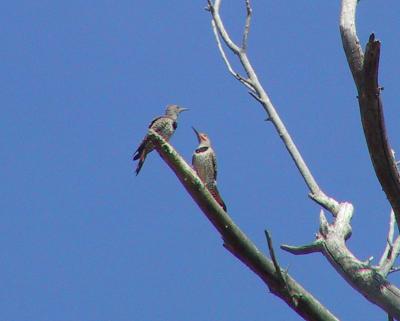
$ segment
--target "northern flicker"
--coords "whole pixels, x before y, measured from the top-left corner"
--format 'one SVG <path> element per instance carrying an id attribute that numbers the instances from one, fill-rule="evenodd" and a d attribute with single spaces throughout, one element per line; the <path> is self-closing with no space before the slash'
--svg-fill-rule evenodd
<path id="1" fill-rule="evenodd" d="M 176 129 L 177 127 L 177 120 L 180 113 L 189 109 L 185 108 L 182 108 L 176 105 L 168 105 L 165 112 L 165 115 L 153 119 L 148 128 L 153 130 L 163 137 L 164 139 L 168 141 Z M 138 175 L 143 165 L 146 158 L 147 154 L 151 152 L 154 148 L 153 144 L 148 137 L 147 134 L 135 152 L 133 156 L 133 160 L 138 160 L 136 171 L 136 175 Z"/>
<path id="2" fill-rule="evenodd" d="M 226 211 L 226 206 L 219 193 L 217 188 L 217 184 L 216 180 L 217 176 L 217 165 L 215 152 L 212 148 L 210 140 L 206 134 L 199 132 L 194 128 L 192 127 L 197 136 L 199 142 L 199 146 L 195 150 L 193 154 L 192 160 L 192 164 L 199 177 L 203 182 L 206 187 L 223 209 Z"/>

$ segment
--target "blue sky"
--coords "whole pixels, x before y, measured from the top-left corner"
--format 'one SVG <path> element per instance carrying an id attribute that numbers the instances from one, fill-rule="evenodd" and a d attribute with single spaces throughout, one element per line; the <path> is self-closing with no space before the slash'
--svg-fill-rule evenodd
<path id="1" fill-rule="evenodd" d="M 302 244 L 312 240 L 318 227 L 318 208 L 307 196 L 308 191 L 271 124 L 266 122 L 263 110 L 227 72 L 216 47 L 204 1 L 19 1 L 2 3 L 0 36 L 1 94 L 0 140 L 1 150 L 0 193 L 2 201 L 0 232 L 0 319 L 10 321 L 57 321 L 258 320 L 290 321 L 301 319 L 281 301 L 272 295 L 261 281 L 222 247 L 221 239 L 157 154 L 150 154 L 139 176 L 135 177 L 131 156 L 145 134 L 149 121 L 162 113 L 168 103 L 177 103 L 192 110 L 181 115 L 178 129 L 171 141 L 188 161 L 197 143 L 190 126 L 208 133 L 217 152 L 219 169 L 219 188 L 232 217 L 259 247 L 265 251 L 264 229 L 270 230 L 276 247 L 281 243 Z M 380 257 L 385 243 L 390 208 L 373 172 L 360 123 L 355 88 L 342 50 L 338 28 L 339 1 L 302 1 L 253 1 L 254 16 L 249 42 L 249 55 L 261 81 L 281 115 L 316 179 L 326 193 L 341 201 L 354 203 L 353 234 L 347 245 L 359 258 Z M 382 40 L 380 84 L 385 87 L 383 98 L 388 129 L 393 148 L 400 151 L 400 142 L 397 127 L 399 116 L 397 89 L 400 85 L 398 58 L 400 52 L 398 22 L 400 4 L 391 0 L 385 7 L 377 0 L 362 0 L 358 12 L 358 29 L 363 45 L 372 31 Z M 344 320 L 384 320 L 383 312 L 370 304 L 341 279 L 323 257 L 317 254 L 298 257 L 276 250 L 281 264 L 338 317 Z M 240 40 L 244 14 L 242 1 L 225 1 L 221 12 L 234 39 Z M 400 285 L 399 275 L 389 277 Z"/>

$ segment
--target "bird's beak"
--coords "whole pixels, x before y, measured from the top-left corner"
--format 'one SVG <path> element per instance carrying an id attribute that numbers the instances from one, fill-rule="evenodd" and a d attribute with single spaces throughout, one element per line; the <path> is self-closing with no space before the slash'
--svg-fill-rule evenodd
<path id="1" fill-rule="evenodd" d="M 199 132 L 192 126 L 192 128 L 196 135 L 198 139 L 198 140 L 200 144 L 201 139 L 200 138 Z"/>
<path id="2" fill-rule="evenodd" d="M 184 111 L 188 111 L 190 109 L 186 108 L 180 108 L 179 106 L 179 113 Z"/>

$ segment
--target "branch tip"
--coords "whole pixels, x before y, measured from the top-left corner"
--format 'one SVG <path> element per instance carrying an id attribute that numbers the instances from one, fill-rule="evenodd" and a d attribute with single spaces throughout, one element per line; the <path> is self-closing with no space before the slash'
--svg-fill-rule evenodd
<path id="1" fill-rule="evenodd" d="M 283 244 L 279 247 L 283 250 L 295 255 L 303 255 L 312 253 L 319 252 L 321 251 L 322 243 L 321 241 L 317 240 L 309 244 L 301 246 L 292 246 Z"/>
<path id="2" fill-rule="evenodd" d="M 271 236 L 268 230 L 265 230 L 264 232 L 266 237 L 270 255 L 274 265 L 276 273 L 277 273 L 280 283 L 285 285 L 286 288 L 286 279 L 283 275 L 280 267 L 275 255 L 275 252 L 273 247 L 272 240 Z"/>
<path id="3" fill-rule="evenodd" d="M 245 1 L 246 5 L 246 18 L 244 32 L 243 31 L 242 49 L 245 53 L 246 52 L 249 32 L 251 22 L 252 10 L 251 6 L 250 5 L 250 1 L 248 0 Z"/>

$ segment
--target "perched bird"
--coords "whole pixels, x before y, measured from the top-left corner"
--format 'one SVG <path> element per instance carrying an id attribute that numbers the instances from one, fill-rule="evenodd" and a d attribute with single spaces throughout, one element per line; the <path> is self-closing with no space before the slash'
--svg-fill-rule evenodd
<path id="1" fill-rule="evenodd" d="M 199 177 L 203 182 L 209 191 L 224 210 L 226 211 L 226 206 L 219 193 L 217 188 L 217 184 L 216 180 L 217 176 L 217 169 L 216 156 L 214 150 L 212 149 L 210 140 L 206 134 L 199 132 L 194 128 L 192 127 L 197 136 L 199 142 L 199 146 L 195 150 L 193 154 L 192 160 L 192 164 Z"/>
<path id="2" fill-rule="evenodd" d="M 163 137 L 164 139 L 168 141 L 176 129 L 177 127 L 177 119 L 180 113 L 189 109 L 185 108 L 182 108 L 177 105 L 168 105 L 165 112 L 165 115 L 153 119 L 148 128 L 153 130 Z M 143 165 L 146 158 L 147 154 L 151 152 L 154 148 L 153 144 L 147 134 L 135 152 L 133 156 L 133 160 L 138 160 L 137 167 L 135 171 L 137 176 L 138 175 Z"/>

